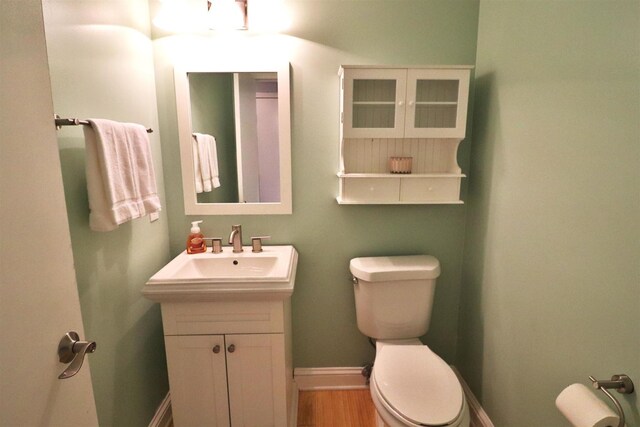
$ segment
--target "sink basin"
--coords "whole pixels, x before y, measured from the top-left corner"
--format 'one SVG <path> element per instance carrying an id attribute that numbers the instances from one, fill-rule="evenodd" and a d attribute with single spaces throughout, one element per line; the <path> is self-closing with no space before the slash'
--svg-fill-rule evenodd
<path id="1" fill-rule="evenodd" d="M 278 256 L 256 257 L 232 257 L 216 258 L 209 256 L 197 256 L 193 258 L 183 257 L 186 261 L 176 265 L 174 271 L 168 271 L 172 280 L 174 279 L 187 280 L 207 280 L 211 278 L 230 280 L 259 277 L 264 279 L 281 278 L 286 278 L 288 273 L 287 265 L 279 260 Z"/>
<path id="2" fill-rule="evenodd" d="M 283 299 L 289 297 L 293 291 L 298 256 L 294 247 L 290 245 L 281 246 L 263 246 L 263 252 L 253 253 L 250 246 L 244 248 L 242 253 L 233 253 L 230 247 L 225 247 L 222 253 L 216 254 L 209 252 L 198 254 L 187 254 L 185 250 L 149 279 L 142 291 L 144 296 L 157 302 L 198 300 L 203 301 L 243 297 L 251 299 Z"/>

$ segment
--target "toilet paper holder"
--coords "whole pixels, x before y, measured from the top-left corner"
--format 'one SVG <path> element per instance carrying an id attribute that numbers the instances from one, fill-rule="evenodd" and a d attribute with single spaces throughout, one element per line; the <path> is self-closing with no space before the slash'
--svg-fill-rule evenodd
<path id="1" fill-rule="evenodd" d="M 630 377 L 624 374 L 619 374 L 611 376 L 611 380 L 596 380 L 593 376 L 589 376 L 589 378 L 592 382 L 593 387 L 602 391 L 614 404 L 619 415 L 620 419 L 618 427 L 624 427 L 625 423 L 625 414 L 619 402 L 607 389 L 614 389 L 622 394 L 630 394 L 634 392 L 634 385 Z"/>

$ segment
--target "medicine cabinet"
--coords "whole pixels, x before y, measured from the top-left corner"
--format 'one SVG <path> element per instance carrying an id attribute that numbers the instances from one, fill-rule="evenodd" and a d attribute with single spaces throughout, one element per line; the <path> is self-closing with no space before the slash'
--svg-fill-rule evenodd
<path id="1" fill-rule="evenodd" d="M 338 200 L 339 204 L 393 204 L 460 203 L 460 185 L 463 175 L 457 161 L 457 148 L 465 136 L 471 66 L 439 67 L 345 66 L 340 67 L 340 146 L 341 160 L 339 176 L 340 184 Z M 395 170 L 396 164 L 403 164 L 404 169 Z M 398 157 L 406 161 L 397 163 Z"/>

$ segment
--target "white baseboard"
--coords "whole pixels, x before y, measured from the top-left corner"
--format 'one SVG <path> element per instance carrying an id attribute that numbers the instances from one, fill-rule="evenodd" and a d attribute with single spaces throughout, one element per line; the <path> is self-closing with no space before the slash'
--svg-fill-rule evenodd
<path id="1" fill-rule="evenodd" d="M 288 423 L 289 427 L 297 427 L 297 420 L 299 397 L 299 391 L 296 382 L 292 381 L 291 393 L 290 397 L 291 403 L 289 412 Z"/>
<path id="2" fill-rule="evenodd" d="M 149 427 L 172 427 L 173 423 L 171 407 L 171 402 L 170 393 L 169 391 L 160 404 L 154 416 L 149 424 Z"/>
<path id="3" fill-rule="evenodd" d="M 464 379 L 459 372 L 454 366 L 451 366 L 458 377 L 463 389 L 469 407 L 471 419 L 471 426 L 474 427 L 495 427 L 494 426 L 488 415 L 482 407 Z"/>
<path id="4" fill-rule="evenodd" d="M 321 390 L 358 389 L 367 388 L 366 380 L 361 374 L 362 367 L 341 367 L 339 368 L 298 368 L 294 369 L 294 378 L 299 390 Z"/>

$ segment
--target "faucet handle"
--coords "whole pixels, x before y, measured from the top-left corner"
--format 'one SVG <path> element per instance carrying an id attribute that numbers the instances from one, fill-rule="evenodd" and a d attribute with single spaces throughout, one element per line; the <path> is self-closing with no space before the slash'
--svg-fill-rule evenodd
<path id="1" fill-rule="evenodd" d="M 203 240 L 208 241 L 206 240 L 211 240 L 212 253 L 217 254 L 222 252 L 223 251 L 222 246 L 222 238 L 216 237 L 204 237 Z"/>
<path id="2" fill-rule="evenodd" d="M 252 252 L 257 253 L 263 252 L 262 247 L 262 240 L 270 239 L 272 237 L 270 236 L 257 236 L 251 238 L 252 244 Z"/>

